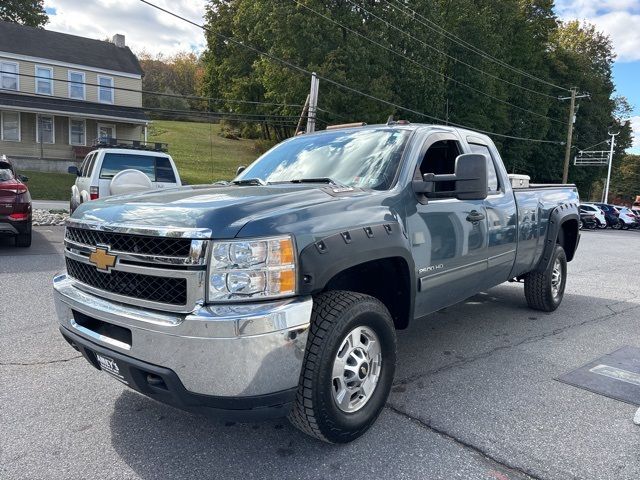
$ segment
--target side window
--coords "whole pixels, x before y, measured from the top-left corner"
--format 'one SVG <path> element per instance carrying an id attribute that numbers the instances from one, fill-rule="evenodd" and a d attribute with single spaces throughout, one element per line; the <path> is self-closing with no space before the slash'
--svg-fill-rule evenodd
<path id="1" fill-rule="evenodd" d="M 175 175 L 170 161 L 167 157 L 156 157 L 156 181 L 161 182 L 176 183 Z"/>
<path id="2" fill-rule="evenodd" d="M 98 153 L 94 153 L 87 167 L 86 177 L 91 177 L 93 173 L 94 169 L 94 166 L 97 160 L 99 155 Z"/>
<path id="3" fill-rule="evenodd" d="M 493 160 L 489 148 L 485 145 L 470 143 L 469 145 L 471 149 L 472 153 L 476 153 L 485 154 L 487 157 L 488 190 L 490 192 L 494 192 L 498 191 L 499 187 L 498 179 L 497 174 Z"/>
<path id="4" fill-rule="evenodd" d="M 83 163 L 80 170 L 81 175 L 79 176 L 84 177 L 88 177 L 89 167 L 93 158 L 95 154 L 88 154 Z"/>
<path id="5" fill-rule="evenodd" d="M 457 141 L 453 140 L 442 140 L 434 143 L 427 149 L 420 165 L 420 171 L 421 175 L 428 173 L 432 173 L 437 175 L 442 174 L 451 174 L 455 173 L 455 159 L 460 155 L 461 151 L 460 147 Z M 455 190 L 455 181 L 448 182 L 436 182 L 436 192 L 446 192 Z"/>

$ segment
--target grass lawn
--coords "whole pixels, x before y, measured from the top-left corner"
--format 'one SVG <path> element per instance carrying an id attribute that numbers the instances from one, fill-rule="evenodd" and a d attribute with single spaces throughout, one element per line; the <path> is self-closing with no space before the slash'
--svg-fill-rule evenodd
<path id="1" fill-rule="evenodd" d="M 254 152 L 254 140 L 231 140 L 219 136 L 220 126 L 216 124 L 169 121 L 153 121 L 149 134 L 149 141 L 169 143 L 169 152 L 177 165 L 182 181 L 191 184 L 211 183 L 220 180 L 229 180 L 234 177 L 238 166 L 247 165 L 258 157 L 258 153 Z M 30 178 L 28 184 L 33 199 L 41 200 L 69 200 L 71 187 L 75 180 L 75 175 L 29 171 L 19 171 Z"/>
<path id="2" fill-rule="evenodd" d="M 63 173 L 53 173 L 32 171 L 20 170 L 19 173 L 28 177 L 29 179 L 27 183 L 32 198 L 38 200 L 64 200 L 69 201 L 70 197 L 71 187 L 75 180 L 76 176 Z"/>
<path id="3" fill-rule="evenodd" d="M 176 121 L 154 121 L 149 131 L 148 140 L 169 143 L 169 152 L 176 163 L 182 180 L 190 184 L 209 183 L 220 180 L 229 180 L 234 177 L 237 167 L 241 165 L 247 165 L 260 156 L 254 151 L 254 140 L 236 140 L 226 139 L 218 135 L 221 127 L 217 124 L 182 122 Z"/>

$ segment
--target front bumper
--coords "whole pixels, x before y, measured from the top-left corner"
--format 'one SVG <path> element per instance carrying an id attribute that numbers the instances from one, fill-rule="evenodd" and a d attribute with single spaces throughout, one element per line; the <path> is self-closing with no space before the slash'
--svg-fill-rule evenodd
<path id="1" fill-rule="evenodd" d="M 207 410 L 229 410 L 233 413 L 280 405 L 281 414 L 286 414 L 286 403 L 292 402 L 299 379 L 309 326 L 312 304 L 310 296 L 272 302 L 200 307 L 188 314 L 175 314 L 134 307 L 105 299 L 84 291 L 82 285 L 63 273 L 54 278 L 56 307 L 63 336 L 84 354 L 91 363 L 99 369 L 94 353 L 99 353 L 115 359 L 131 373 L 129 385 L 133 388 L 166 403 L 190 410 L 201 407 Z M 161 392 L 148 383 L 145 374 L 160 376 L 169 390 Z"/>

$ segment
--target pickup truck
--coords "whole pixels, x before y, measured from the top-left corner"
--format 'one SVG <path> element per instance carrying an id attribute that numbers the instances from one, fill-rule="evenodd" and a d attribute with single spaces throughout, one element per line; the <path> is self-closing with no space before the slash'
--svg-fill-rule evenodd
<path id="1" fill-rule="evenodd" d="M 579 195 L 574 185 L 529 185 L 520 178 L 515 190 L 494 144 L 488 136 L 448 126 L 393 123 L 331 130 L 295 137 L 275 146 L 238 175 L 234 181 L 107 198 L 80 205 L 68 221 L 65 234 L 66 270 L 53 279 L 61 333 L 71 346 L 80 351 L 90 364 L 149 397 L 186 410 L 243 421 L 287 415 L 292 423 L 306 433 L 327 442 L 344 443 L 359 437 L 371 426 L 385 405 L 393 380 L 396 363 L 396 331 L 429 314 L 506 281 L 523 281 L 526 301 L 531 308 L 551 313 L 561 304 L 567 280 L 567 263 L 573 259 L 579 242 Z"/>

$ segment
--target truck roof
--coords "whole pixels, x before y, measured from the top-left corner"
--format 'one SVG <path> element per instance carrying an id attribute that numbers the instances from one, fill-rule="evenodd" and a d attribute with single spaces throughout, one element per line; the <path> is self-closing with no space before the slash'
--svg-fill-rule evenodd
<path id="1" fill-rule="evenodd" d="M 327 133 L 338 131 L 347 131 L 352 132 L 361 130 L 390 129 L 407 130 L 412 131 L 424 129 L 430 129 L 443 132 L 458 133 L 463 136 L 473 136 L 489 140 L 491 139 L 485 134 L 475 131 L 467 129 L 437 124 L 411 123 L 393 123 L 391 124 L 377 124 L 358 126 L 346 126 L 343 128 L 336 128 L 329 130 L 317 131 L 312 135 L 321 135 Z"/>

